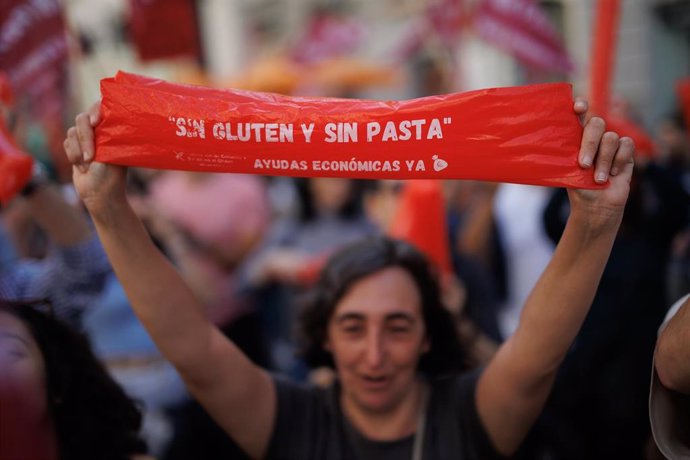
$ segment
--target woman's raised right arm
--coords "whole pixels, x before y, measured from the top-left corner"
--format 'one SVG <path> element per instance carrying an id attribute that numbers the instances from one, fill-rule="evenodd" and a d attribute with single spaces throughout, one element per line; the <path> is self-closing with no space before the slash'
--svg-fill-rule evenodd
<path id="1" fill-rule="evenodd" d="M 73 166 L 73 182 L 82 200 L 92 216 L 99 236 L 116 274 L 124 288 L 135 312 L 163 354 L 180 372 L 190 391 L 214 418 L 252 458 L 261 458 L 267 450 L 277 406 L 274 386 L 269 374 L 255 365 L 213 325 L 206 315 L 203 307 L 169 261 L 158 251 L 142 224 L 128 203 L 125 192 L 126 168 L 92 161 L 95 155 L 94 129 L 99 119 L 98 104 L 86 112 L 78 115 L 74 126 L 68 130 L 64 146 L 68 157 Z"/>

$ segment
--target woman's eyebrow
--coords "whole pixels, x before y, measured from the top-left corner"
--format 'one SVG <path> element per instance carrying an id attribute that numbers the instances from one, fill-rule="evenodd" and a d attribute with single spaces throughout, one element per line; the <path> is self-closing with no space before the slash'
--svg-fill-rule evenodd
<path id="1" fill-rule="evenodd" d="M 349 313 L 344 313 L 336 317 L 335 320 L 336 324 L 342 323 L 343 322 L 355 320 L 362 320 L 364 319 L 364 315 L 360 313 L 352 312 L 347 312 Z"/>
<path id="2" fill-rule="evenodd" d="M 390 321 L 403 320 L 412 323 L 416 322 L 415 317 L 409 313 L 405 312 L 395 312 L 385 315 L 385 321 Z M 348 321 L 353 321 L 358 320 L 360 321 L 365 319 L 364 314 L 355 312 L 347 312 L 335 317 L 335 323 L 337 324 Z"/>
<path id="3" fill-rule="evenodd" d="M 416 322 L 416 320 L 411 314 L 403 312 L 396 312 L 390 314 L 386 316 L 386 321 L 392 321 L 403 320 L 412 323 Z"/>
<path id="4" fill-rule="evenodd" d="M 0 339 L 6 338 L 7 339 L 14 339 L 20 342 L 26 346 L 28 348 L 30 348 L 30 345 L 28 341 L 22 336 L 18 334 L 6 331 L 0 331 Z"/>

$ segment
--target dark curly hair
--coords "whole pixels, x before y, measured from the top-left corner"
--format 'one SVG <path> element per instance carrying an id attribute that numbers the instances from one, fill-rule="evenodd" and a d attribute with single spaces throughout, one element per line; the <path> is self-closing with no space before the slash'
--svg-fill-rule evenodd
<path id="1" fill-rule="evenodd" d="M 345 247 L 332 256 L 323 270 L 315 286 L 305 295 L 303 307 L 299 317 L 298 332 L 301 343 L 300 354 L 311 367 L 325 366 L 334 367 L 333 357 L 323 346 L 327 338 L 328 324 L 339 301 L 357 281 L 389 267 L 400 267 L 407 271 L 413 278 L 421 295 L 422 313 L 430 346 L 429 351 L 421 357 L 418 368 L 422 372 L 429 376 L 433 376 L 465 370 L 466 366 L 465 355 L 460 344 L 455 321 L 451 313 L 441 303 L 439 287 L 436 276 L 422 253 L 409 243 L 384 237 L 378 236 L 360 241 Z"/>
<path id="2" fill-rule="evenodd" d="M 142 419 L 139 409 L 114 380 L 93 353 L 87 338 L 50 314 L 39 310 L 35 305 L 47 302 L 17 302 L 0 299 L 0 312 L 8 313 L 23 322 L 36 342 L 44 358 L 48 409 L 55 428 L 60 459 L 71 460 L 125 460 L 136 454 L 147 453 L 146 444 L 139 436 Z"/>
<path id="3" fill-rule="evenodd" d="M 309 184 L 314 180 L 310 178 L 297 178 L 295 182 L 296 189 L 300 204 L 298 217 L 301 223 L 311 222 L 317 218 L 317 212 L 315 198 Z M 356 179 L 350 179 L 350 190 L 347 198 L 340 208 L 337 212 L 338 216 L 343 219 L 351 219 L 355 218 L 362 212 L 361 203 L 364 190 L 369 186 L 369 181 Z"/>

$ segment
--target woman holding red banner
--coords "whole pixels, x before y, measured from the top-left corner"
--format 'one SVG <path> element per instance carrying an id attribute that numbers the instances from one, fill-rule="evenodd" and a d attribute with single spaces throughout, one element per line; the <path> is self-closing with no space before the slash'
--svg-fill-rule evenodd
<path id="1" fill-rule="evenodd" d="M 384 246 L 378 252 L 352 248 L 331 259 L 320 280 L 323 295 L 316 308 L 321 318 L 311 336 L 323 339 L 317 345 L 334 364 L 339 384 L 328 393 L 280 379 L 255 366 L 206 318 L 202 306 L 166 259 L 158 252 L 125 198 L 126 168 L 94 162 L 94 127 L 100 116 L 96 107 L 79 115 L 65 142 L 76 188 L 94 220 L 100 238 L 136 312 L 164 355 L 177 367 L 191 391 L 218 423 L 253 458 L 497 458 L 514 453 L 538 416 L 551 389 L 558 368 L 586 316 L 621 220 L 633 169 L 633 142 L 605 129 L 604 120 L 594 117 L 585 124 L 579 157 L 581 167 L 591 172 L 597 183 L 610 183 L 602 190 L 570 190 L 571 212 L 567 227 L 551 261 L 526 302 L 518 329 L 480 374 L 454 374 L 442 385 L 423 363 L 446 352 L 443 343 L 452 344 L 453 336 L 441 336 L 436 314 L 439 310 L 436 281 L 409 246 L 387 240 L 374 240 L 369 247 Z M 578 100 L 574 111 L 584 116 L 588 105 Z"/>

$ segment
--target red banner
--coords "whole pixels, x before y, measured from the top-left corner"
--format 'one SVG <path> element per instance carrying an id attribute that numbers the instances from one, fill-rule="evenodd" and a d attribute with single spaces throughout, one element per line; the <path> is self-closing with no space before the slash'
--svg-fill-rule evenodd
<path id="1" fill-rule="evenodd" d="M 194 0 L 130 0 L 131 11 L 130 22 L 132 37 L 140 59 L 145 61 L 182 56 L 188 56 L 196 58 L 200 55 L 200 49 L 196 13 Z"/>
<path id="2" fill-rule="evenodd" d="M 58 0 L 3 0 L 0 10 L 0 71 L 6 72 L 16 93 L 26 90 L 39 76 L 59 70 L 62 64 L 67 57 L 67 48 L 64 25 L 60 7 Z"/>
<path id="3" fill-rule="evenodd" d="M 32 173 L 33 159 L 18 148 L 4 124 L 0 119 L 0 203 L 6 203 L 18 193 L 26 184 L 30 178 Z"/>
<path id="4" fill-rule="evenodd" d="M 555 186 L 596 187 L 591 172 L 580 169 L 577 159 L 583 130 L 574 111 L 571 85 L 551 84 L 492 89 L 398 101 L 290 97 L 273 94 L 178 85 L 121 72 L 116 77 L 101 80 L 102 120 L 96 129 L 97 161 L 153 168 L 313 177 L 470 179 Z"/>
<path id="5" fill-rule="evenodd" d="M 538 68 L 565 73 L 572 71 L 573 65 L 557 33 L 547 17 L 534 0 L 482 0 L 474 19 L 474 28 L 481 37 L 507 51 L 521 61 Z"/>
<path id="6" fill-rule="evenodd" d="M 678 84 L 678 89 L 679 99 L 687 127 L 689 137 L 690 135 L 690 79 L 681 80 Z"/>

